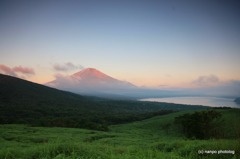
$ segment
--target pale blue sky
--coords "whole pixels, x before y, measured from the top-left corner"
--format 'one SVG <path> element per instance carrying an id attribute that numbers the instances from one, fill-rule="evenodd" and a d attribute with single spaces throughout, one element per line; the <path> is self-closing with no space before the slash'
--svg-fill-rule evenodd
<path id="1" fill-rule="evenodd" d="M 224 1 L 222 0 L 201 0 L 197 1 L 187 0 L 144 0 L 114 0 L 110 1 L 88 0 L 43 1 L 12 0 L 8 1 L 0 1 L 0 64 L 5 65 L 11 68 L 18 66 L 33 68 L 36 75 L 27 76 L 28 79 L 36 82 L 43 83 L 54 79 L 54 74 L 60 73 L 53 69 L 54 65 L 70 62 L 76 65 L 81 65 L 85 67 L 94 67 L 116 78 L 129 81 L 139 86 L 143 85 L 152 87 L 161 85 L 178 86 L 183 85 L 202 76 L 215 75 L 222 80 L 240 80 L 240 75 L 239 71 L 240 65 L 240 6 L 237 0 Z M 73 70 L 69 72 L 59 72 L 65 74 L 70 74 L 77 70 Z"/>

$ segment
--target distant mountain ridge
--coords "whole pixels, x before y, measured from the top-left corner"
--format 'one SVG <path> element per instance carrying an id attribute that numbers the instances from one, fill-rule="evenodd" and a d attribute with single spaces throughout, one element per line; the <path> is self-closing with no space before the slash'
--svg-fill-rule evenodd
<path id="1" fill-rule="evenodd" d="M 46 83 L 47 86 L 53 87 L 58 89 L 65 90 L 77 93 L 90 95 L 107 94 L 119 95 L 124 94 L 124 92 L 130 91 L 133 89 L 137 89 L 138 87 L 128 82 L 119 80 L 112 77 L 103 73 L 100 71 L 94 68 L 86 68 L 72 75 L 65 77 L 60 77 L 53 81 Z"/>

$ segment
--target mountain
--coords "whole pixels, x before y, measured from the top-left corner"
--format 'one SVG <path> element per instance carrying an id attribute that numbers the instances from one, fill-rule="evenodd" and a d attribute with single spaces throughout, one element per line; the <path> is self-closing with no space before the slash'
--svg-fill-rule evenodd
<path id="1" fill-rule="evenodd" d="M 111 77 L 101 72 L 96 69 L 92 68 L 87 68 L 83 70 L 72 75 L 71 77 L 79 81 L 79 85 L 84 86 L 87 88 L 108 89 L 127 89 L 136 88 L 136 86 L 128 82 L 118 80 Z"/>
<path id="2" fill-rule="evenodd" d="M 51 87 L 69 91 L 81 94 L 94 95 L 98 95 L 102 96 L 106 95 L 117 95 L 121 96 L 138 88 L 134 85 L 128 82 L 119 80 L 109 76 L 103 73 L 96 69 L 92 68 L 86 68 L 70 76 L 65 77 L 61 76 L 57 77 L 56 80 L 46 83 L 46 85 Z"/>

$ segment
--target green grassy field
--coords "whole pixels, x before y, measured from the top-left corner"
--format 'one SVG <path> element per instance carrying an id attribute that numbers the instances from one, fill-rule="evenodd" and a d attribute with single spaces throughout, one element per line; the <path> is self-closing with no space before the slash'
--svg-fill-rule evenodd
<path id="1" fill-rule="evenodd" d="M 0 125 L 0 159 L 13 159 L 17 158 L 26 159 L 34 158 L 49 159 L 109 159 L 113 158 L 122 159 L 141 159 L 164 158 L 168 159 L 191 158 L 215 158 L 220 159 L 239 158 L 240 143 L 239 132 L 240 110 L 230 109 L 228 110 L 217 110 L 221 111 L 225 120 L 223 130 L 225 134 L 225 139 L 195 140 L 187 139 L 178 132 L 173 123 L 175 117 L 185 113 L 184 111 L 156 117 L 141 121 L 126 124 L 110 126 L 110 130 L 106 132 L 89 130 L 72 128 L 54 128 L 32 127 L 25 125 Z M 198 154 L 198 150 L 234 150 L 236 154 Z M 168 127 L 165 125 L 171 125 Z"/>

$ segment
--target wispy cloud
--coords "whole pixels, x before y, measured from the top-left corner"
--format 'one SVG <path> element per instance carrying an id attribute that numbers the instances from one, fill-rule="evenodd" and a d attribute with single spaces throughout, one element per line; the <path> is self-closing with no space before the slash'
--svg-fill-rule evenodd
<path id="1" fill-rule="evenodd" d="M 5 65 L 0 64 L 0 71 L 5 74 L 17 77 L 17 74 L 13 71 L 14 70 L 9 67 Z"/>
<path id="2" fill-rule="evenodd" d="M 190 83 L 194 86 L 195 92 L 201 93 L 205 95 L 218 96 L 230 96 L 228 97 L 239 96 L 240 94 L 240 81 L 238 80 L 230 80 L 224 81 L 219 78 L 215 75 L 210 75 L 206 76 L 200 76 L 195 80 L 194 80 Z"/>
<path id="3" fill-rule="evenodd" d="M 81 65 L 76 65 L 70 62 L 66 62 L 68 63 L 60 64 L 56 64 L 53 66 L 56 71 L 61 71 L 66 72 L 79 69 L 83 69 L 84 67 Z"/>
<path id="4" fill-rule="evenodd" d="M 33 69 L 28 67 L 17 66 L 12 68 L 9 67 L 5 65 L 0 64 L 0 72 L 5 74 L 8 75 L 17 77 L 22 78 L 26 79 L 25 78 L 24 74 L 25 75 L 29 76 L 30 75 L 34 75 L 35 73 Z"/>
<path id="5" fill-rule="evenodd" d="M 63 88 L 71 88 L 75 87 L 72 85 L 75 84 L 77 81 L 73 78 L 71 78 L 71 76 L 60 74 L 59 73 L 54 75 L 55 79 L 54 81 L 46 83 L 47 86 L 58 88 L 60 87 Z"/>
<path id="6" fill-rule="evenodd" d="M 16 66 L 18 67 L 14 67 L 13 70 L 15 72 L 19 72 L 25 74 L 31 75 L 35 74 L 34 70 L 31 68 L 24 67 L 20 66 Z"/>
<path id="7" fill-rule="evenodd" d="M 206 76 L 200 76 L 196 79 L 192 81 L 192 85 L 193 84 L 197 86 L 202 86 L 200 87 L 204 86 L 202 87 L 208 86 L 212 86 L 216 85 L 220 82 L 219 78 L 215 75 L 208 75 Z"/>

